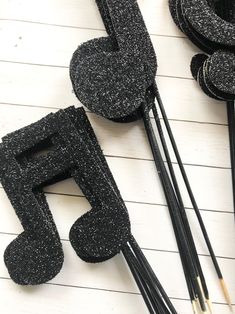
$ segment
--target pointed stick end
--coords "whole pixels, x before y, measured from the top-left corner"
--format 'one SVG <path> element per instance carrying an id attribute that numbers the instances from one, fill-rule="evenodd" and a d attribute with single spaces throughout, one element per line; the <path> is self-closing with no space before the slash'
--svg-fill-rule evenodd
<path id="1" fill-rule="evenodd" d="M 210 299 L 206 299 L 206 301 L 210 314 L 214 313 L 213 312 L 213 307 L 212 303 Z"/>
<path id="2" fill-rule="evenodd" d="M 208 309 L 202 310 L 201 305 L 198 298 L 196 298 L 195 301 L 195 313 L 198 314 L 203 314 L 201 313 L 205 314 L 209 314 L 210 313 L 206 310 Z"/>
<path id="3" fill-rule="evenodd" d="M 192 304 L 193 312 L 194 314 L 198 314 L 197 305 L 196 300 L 192 300 Z"/>
<path id="4" fill-rule="evenodd" d="M 232 304 L 229 292 L 226 284 L 223 278 L 221 278 L 220 281 L 221 287 L 225 298 L 230 308 L 231 312 L 233 312 Z"/>

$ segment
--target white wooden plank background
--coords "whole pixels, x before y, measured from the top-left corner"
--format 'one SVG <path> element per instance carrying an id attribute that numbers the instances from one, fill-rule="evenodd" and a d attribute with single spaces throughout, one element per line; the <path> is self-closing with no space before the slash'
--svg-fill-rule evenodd
<path id="1" fill-rule="evenodd" d="M 198 51 L 177 29 L 172 21 L 168 11 L 167 0 L 138 0 L 154 44 L 159 64 L 157 80 L 172 127 L 188 174 L 219 262 L 227 282 L 235 309 L 235 240 L 227 124 L 225 105 L 208 98 L 203 94 L 191 77 L 189 69 L 190 58 Z M 37 120 L 50 112 L 71 105 L 80 105 L 72 92 L 68 69 L 70 59 L 73 52 L 80 43 L 92 38 L 104 35 L 105 31 L 94 0 L 0 0 L 0 136 Z M 68 240 L 69 229 L 75 220 L 83 213 L 89 209 L 89 205 L 71 179 L 47 188 L 47 197 L 61 236 L 65 254 L 65 261 L 61 272 L 50 283 L 37 287 L 19 287 L 10 280 L 2 258 L 3 253 L 7 245 L 22 229 L 18 220 L 3 190 L 0 185 L 0 292 L 0 313 L 5 314 L 15 313 L 26 314 L 48 313 L 52 314 L 93 313 L 101 314 L 116 313 L 131 314 L 148 313 L 121 255 L 105 263 L 96 265 L 86 264 L 77 258 Z M 168 212 L 147 141 L 142 123 L 138 122 L 127 125 L 116 124 L 88 113 L 113 173 L 129 210 L 133 232 L 177 309 L 182 314 L 191 313 L 191 308 Z M 222 314 L 230 313 L 222 295 L 204 242 L 189 200 L 181 182 L 185 202 L 200 256 L 206 275 L 215 313 Z"/>

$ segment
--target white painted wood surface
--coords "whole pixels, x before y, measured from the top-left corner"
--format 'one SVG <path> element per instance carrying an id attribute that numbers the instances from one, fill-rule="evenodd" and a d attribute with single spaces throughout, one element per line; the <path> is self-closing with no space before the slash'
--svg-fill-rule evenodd
<path id="1" fill-rule="evenodd" d="M 198 51 L 175 26 L 170 17 L 166 0 L 138 0 L 155 47 L 159 65 L 157 80 L 172 127 L 188 174 L 219 262 L 227 282 L 235 309 L 235 235 L 232 202 L 232 194 L 226 113 L 224 104 L 207 98 L 192 79 L 189 70 L 189 63 L 192 55 Z M 83 41 L 106 34 L 94 0 L 0 0 L 0 136 L 37 120 L 50 112 L 71 105 L 80 105 L 72 92 L 68 69 L 70 58 L 75 48 Z M 148 313 L 122 257 L 118 256 L 105 263 L 97 265 L 86 264 L 77 258 L 68 240 L 69 229 L 75 220 L 83 213 L 89 209 L 89 205 L 71 179 L 47 188 L 47 197 L 61 236 L 65 253 L 65 261 L 62 270 L 50 283 L 37 287 L 19 287 L 10 280 L 2 258 L 6 246 L 22 229 L 18 220 L 2 188 L 0 186 L 0 314 L 34 314 L 40 313 L 60 314 L 89 313 L 103 314 L 114 313 L 131 314 Z M 168 212 L 161 187 L 155 169 L 143 126 L 141 122 L 123 125 L 113 123 L 88 113 L 110 166 L 130 213 L 133 232 L 177 309 L 182 314 L 191 313 L 191 308 Z M 182 182 L 180 180 L 187 210 L 214 305 L 214 312 L 220 314 L 230 313 L 222 295 L 196 219 Z"/>

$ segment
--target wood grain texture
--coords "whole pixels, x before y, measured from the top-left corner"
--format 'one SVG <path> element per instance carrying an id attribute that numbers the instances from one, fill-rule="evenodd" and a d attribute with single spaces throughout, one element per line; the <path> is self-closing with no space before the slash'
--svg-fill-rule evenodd
<path id="1" fill-rule="evenodd" d="M 225 168 L 230 168 L 230 161 L 227 126 L 221 125 L 193 123 L 184 121 L 171 121 L 171 126 L 175 136 L 182 159 L 185 164 Z M 151 160 L 153 159 L 150 147 L 149 147 L 145 130 L 142 121 L 125 124 L 114 123 L 108 120 L 91 113 L 87 114 L 98 137 L 105 155 L 110 156 L 117 156 L 131 158 L 146 159 Z M 23 126 L 34 122 L 52 111 L 51 109 L 45 108 L 22 107 L 13 105 L 7 105 L 1 104 L 0 111 L 0 115 L 2 116 L 0 132 L 1 138 L 5 134 Z M 136 145 L 137 141 L 141 141 L 141 145 Z M 110 137 L 114 138 L 114 141 L 109 141 Z M 173 161 L 176 161 L 172 151 Z"/>
<path id="2" fill-rule="evenodd" d="M 4 19 L 9 19 L 25 21 L 29 21 L 48 24 L 52 24 L 69 27 L 95 29 L 104 29 L 103 24 L 94 1 L 92 0 L 68 0 L 70 1 L 62 0 L 43 0 L 37 3 L 27 0 L 22 1 L 18 0 L 1 0 L 1 8 L 0 17 Z M 144 17 L 147 28 L 151 34 L 159 34 L 163 36 L 170 36 L 185 37 L 175 26 L 169 14 L 168 4 L 166 0 L 157 0 L 159 1 L 151 0 L 139 0 L 138 2 Z"/>
<path id="3" fill-rule="evenodd" d="M 4 62 L 0 62 L 0 69 L 1 75 L 0 80 L 2 88 L 0 97 L 0 101 L 6 103 L 55 108 L 62 108 L 70 104 L 79 103 L 72 92 L 72 87 L 70 82 L 68 69 L 64 68 L 12 63 Z M 211 99 L 204 94 L 193 80 L 172 78 L 173 77 L 157 77 L 157 80 L 168 116 L 171 119 L 194 121 L 204 123 L 227 124 L 226 107 L 223 103 Z"/>
<path id="4" fill-rule="evenodd" d="M 72 54 L 79 44 L 93 38 L 105 36 L 105 31 L 101 30 L 74 28 L 70 28 L 62 26 L 60 27 L 52 25 L 38 24 L 26 22 L 2 20 L 0 23 L 1 27 L 0 34 L 0 39 L 2 43 L 0 54 L 0 60 L 47 65 L 62 67 L 68 67 Z M 151 38 L 157 55 L 159 67 L 158 68 L 158 75 L 192 79 L 189 65 L 192 57 L 198 50 L 192 45 L 188 39 L 176 37 L 166 37 L 152 34 Z"/>
<path id="5" fill-rule="evenodd" d="M 106 262 L 98 264 L 90 264 L 82 262 L 77 256 L 68 241 L 62 241 L 65 257 L 63 267 L 60 272 L 51 282 L 56 284 L 82 287 L 116 291 L 128 293 L 138 293 L 138 289 L 135 284 L 121 254 Z M 143 251 L 170 297 L 180 299 L 187 299 L 188 295 L 187 288 L 184 281 L 184 277 L 178 253 L 156 251 L 150 250 L 143 250 Z M 219 282 L 217 285 L 216 277 L 212 269 L 212 264 L 209 257 L 203 255 L 200 259 L 203 267 L 207 273 L 208 285 L 212 301 L 223 303 L 224 298 L 219 289 Z M 227 282 L 230 290 L 234 292 L 235 286 L 234 280 L 229 275 L 233 270 L 235 266 L 235 260 L 231 259 L 217 258 L 222 270 L 227 278 Z M 3 250 L 7 244 L 15 238 L 15 236 L 9 235 L 1 235 L 0 249 L 0 253 L 3 254 Z M 2 262 L 0 265 L 0 277 L 8 277 L 7 271 Z M 231 300 L 235 304 L 235 297 Z M 175 269 L 180 269 L 176 273 Z"/>
<path id="6" fill-rule="evenodd" d="M 234 278 L 235 260 L 235 242 L 227 122 L 225 106 L 222 102 L 215 101 L 204 95 L 192 78 L 189 69 L 191 57 L 198 51 L 174 25 L 169 13 L 167 0 L 138 0 L 139 4 L 155 48 L 158 60 L 157 81 L 176 140 L 206 226 L 230 291 L 233 304 L 235 304 L 235 282 Z M 105 31 L 94 0 L 1 0 L 0 7 L 0 136 L 38 120 L 46 114 L 71 105 L 81 105 L 73 94 L 69 76 L 69 63 L 73 52 L 79 44 L 92 38 L 104 36 Z M 65 261 L 61 272 L 50 283 L 36 287 L 19 287 L 10 280 L 2 258 L 0 260 L 0 284 L 1 288 L 0 313 L 38 314 L 36 313 L 67 314 L 78 312 L 84 314 L 96 313 L 100 314 L 113 313 L 134 314 L 147 313 L 144 303 L 121 255 L 105 263 L 94 265 L 84 263 L 77 257 L 68 240 L 69 230 L 74 221 L 91 207 L 71 178 L 46 189 L 48 201 L 61 237 L 65 254 Z M 192 312 L 167 207 L 141 121 L 126 125 L 116 124 L 88 112 L 88 116 L 96 132 L 102 148 L 128 208 L 132 224 L 132 231 L 180 314 L 188 314 Z M 187 211 L 202 264 L 206 274 L 215 314 L 230 314 L 229 308 L 225 304 L 200 230 L 177 167 L 175 166 Z M 2 187 L 0 187 L 0 255 L 2 256 L 7 245 L 21 232 L 22 228 Z"/>
<path id="7" fill-rule="evenodd" d="M 166 206 L 135 203 L 127 202 L 126 204 L 129 212 L 132 224 L 132 229 L 134 234 L 137 238 L 141 247 L 151 250 L 166 250 L 177 252 L 177 248 L 171 224 L 169 224 L 169 214 Z M 78 197 L 61 195 L 47 194 L 47 198 L 57 226 L 62 239 L 68 239 L 69 230 L 74 222 L 83 214 L 90 209 L 90 206 L 84 197 Z M 232 231 L 234 227 L 232 219 L 232 214 L 217 212 L 202 211 L 202 216 L 207 227 L 209 234 L 213 235 L 212 241 L 214 245 L 216 255 L 222 257 L 231 258 L 235 258 L 235 250 L 231 250 L 231 245 L 235 240 L 235 236 Z M 2 233 L 12 234 L 21 232 L 22 229 L 13 209 L 4 191 L 0 188 L 0 200 L 2 207 L 0 215 L 0 229 Z M 194 234 L 198 235 L 195 240 L 197 244 L 199 253 L 202 254 L 207 253 L 203 239 L 193 210 L 188 209 L 187 212 Z M 64 208 L 68 208 L 65 217 Z M 227 233 L 222 232 L 227 229 Z"/>
<path id="8" fill-rule="evenodd" d="M 39 287 L 27 288 L 23 288 L 16 286 L 8 280 L 2 280 L 1 288 L 9 292 L 0 305 L 0 309 L 2 313 L 12 313 L 15 309 L 15 303 L 12 302 L 12 298 L 18 302 L 17 313 L 21 314 L 25 314 L 26 306 L 33 309 L 33 313 L 38 314 L 45 312 L 67 314 L 74 314 L 74 309 L 81 313 L 92 313 L 95 311 L 99 314 L 107 314 L 112 313 L 117 314 L 121 313 L 126 314 L 134 314 L 139 313 L 144 314 L 148 313 L 144 304 L 140 296 L 131 294 L 120 293 L 89 289 L 83 288 L 66 287 L 53 285 L 44 285 Z M 173 299 L 172 301 L 179 310 L 179 313 L 186 314 L 191 313 L 191 306 L 189 301 Z M 224 314 L 228 314 L 227 308 L 221 304 L 214 304 L 215 313 Z"/>

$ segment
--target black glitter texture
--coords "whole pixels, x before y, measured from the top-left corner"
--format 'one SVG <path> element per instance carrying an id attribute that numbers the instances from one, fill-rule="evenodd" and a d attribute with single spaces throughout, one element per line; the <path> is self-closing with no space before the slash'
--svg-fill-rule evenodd
<path id="1" fill-rule="evenodd" d="M 216 50 L 221 49 L 227 49 L 231 51 L 235 51 L 235 30 L 234 17 L 231 15 L 231 22 L 221 17 L 222 13 L 220 8 L 225 6 L 222 1 L 218 1 L 216 6 L 214 1 L 200 0 L 169 0 L 169 6 L 172 17 L 177 26 L 189 37 L 191 41 L 201 49 L 208 53 L 212 53 Z M 235 10 L 234 3 L 233 5 Z"/>
<path id="2" fill-rule="evenodd" d="M 73 177 L 92 206 L 91 210 L 77 220 L 71 229 L 70 236 L 70 241 L 76 252 L 82 259 L 91 262 L 98 262 L 108 259 L 120 252 L 122 246 L 126 244 L 130 238 L 130 223 L 127 211 L 91 126 L 82 108 L 69 107 L 54 114 L 50 114 L 37 122 L 3 137 L 0 147 L 0 176 L 1 182 L 20 220 L 24 230 L 17 238 L 8 245 L 4 255 L 4 259 L 10 275 L 16 283 L 24 285 L 33 285 L 43 283 L 53 278 L 61 269 L 63 262 L 63 252 L 58 233 L 42 189 L 46 185 L 54 183 L 68 177 Z M 50 151 L 45 154 L 37 155 L 38 152 L 49 147 Z"/>
<path id="3" fill-rule="evenodd" d="M 197 80 L 198 76 L 199 69 L 203 66 L 203 64 L 208 58 L 208 56 L 204 54 L 198 54 L 196 55 L 192 58 L 190 67 L 192 75 L 195 80 Z"/>
<path id="4" fill-rule="evenodd" d="M 169 0 L 169 6 L 173 19 L 178 27 L 188 36 L 193 43 L 206 52 L 213 55 L 209 56 L 199 54 L 194 57 L 191 62 L 191 71 L 193 76 L 198 82 L 204 92 L 209 96 L 218 100 L 229 101 L 235 99 L 235 77 L 234 73 L 235 69 L 234 65 L 235 63 L 235 2 L 227 0 L 226 4 L 221 0 L 216 1 L 198 0 Z"/>
<path id="5" fill-rule="evenodd" d="M 97 4 L 104 22 L 109 37 L 96 39 L 90 41 L 79 46 L 73 55 L 70 65 L 70 75 L 75 93 L 80 101 L 92 111 L 105 117 L 120 122 L 129 122 L 140 118 L 142 114 L 138 110 L 143 103 L 146 102 L 146 94 L 148 95 L 148 99 L 147 103 L 151 106 L 154 100 L 154 95 L 149 88 L 153 85 L 157 68 L 156 58 L 154 50 L 137 3 L 135 0 L 110 0 L 100 1 L 96 0 Z"/>

